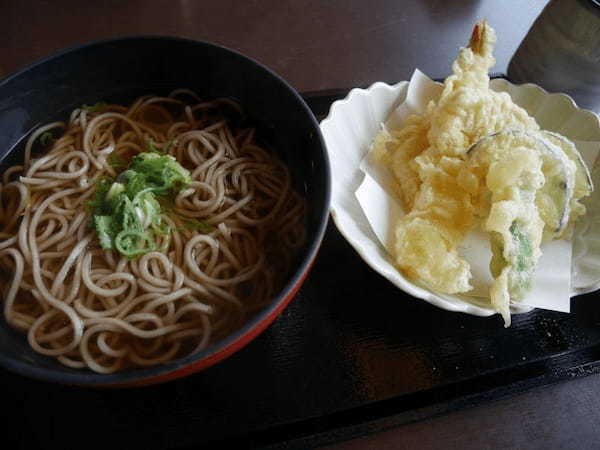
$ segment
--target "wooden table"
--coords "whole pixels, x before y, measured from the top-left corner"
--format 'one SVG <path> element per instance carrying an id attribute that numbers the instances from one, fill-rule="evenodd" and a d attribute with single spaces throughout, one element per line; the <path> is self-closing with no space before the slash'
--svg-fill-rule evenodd
<path id="1" fill-rule="evenodd" d="M 546 4 L 546 0 L 513 1 L 475 0 L 414 0 L 394 1 L 386 0 L 360 1 L 261 0 L 248 2 L 225 0 L 211 2 L 187 0 L 111 0 L 82 2 L 78 1 L 11 0 L 2 2 L 0 17 L 2 28 L 0 71 L 10 73 L 37 59 L 63 48 L 94 40 L 117 36 L 140 34 L 174 35 L 215 42 L 239 51 L 263 63 L 281 75 L 301 92 L 368 85 L 376 81 L 392 82 L 407 79 L 416 66 L 432 77 L 446 77 L 459 47 L 467 43 L 473 23 L 487 17 L 499 36 L 496 71 L 504 72 L 511 56 L 534 19 Z"/>
<path id="2" fill-rule="evenodd" d="M 60 49 L 89 41 L 116 36 L 140 34 L 174 35 L 215 42 L 239 51 L 263 63 L 281 75 L 301 92 L 369 85 L 376 81 L 396 82 L 408 78 L 416 66 L 432 77 L 445 77 L 459 47 L 467 42 L 472 23 L 486 17 L 498 33 L 495 72 L 504 73 L 509 60 L 534 19 L 546 4 L 547 0 L 516 1 L 475 0 L 339 1 L 283 1 L 271 0 L 242 2 L 227 0 L 208 2 L 188 0 L 122 1 L 110 0 L 93 2 L 13 0 L 2 2 L 0 9 L 1 51 L 0 72 L 6 75 Z M 592 376 L 518 393 L 508 393 L 500 399 L 473 406 L 466 403 L 462 410 L 421 420 L 419 415 L 400 426 L 392 419 L 376 433 L 350 440 L 351 435 L 341 435 L 331 449 L 386 448 L 459 449 L 509 448 L 600 448 L 599 422 L 600 376 Z"/>

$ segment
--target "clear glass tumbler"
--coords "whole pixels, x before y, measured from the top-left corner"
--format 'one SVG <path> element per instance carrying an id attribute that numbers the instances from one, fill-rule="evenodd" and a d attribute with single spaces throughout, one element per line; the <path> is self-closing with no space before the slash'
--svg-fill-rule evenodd
<path id="1" fill-rule="evenodd" d="M 564 92 L 572 96 L 579 106 L 600 113 L 600 0 L 551 0 L 534 23 L 510 62 L 507 75 L 512 82 L 519 83 L 531 82 L 539 85 L 550 92 Z"/>

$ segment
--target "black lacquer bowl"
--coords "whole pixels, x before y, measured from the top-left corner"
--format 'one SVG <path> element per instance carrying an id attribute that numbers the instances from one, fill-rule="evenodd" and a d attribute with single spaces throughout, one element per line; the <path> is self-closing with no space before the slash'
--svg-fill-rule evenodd
<path id="1" fill-rule="evenodd" d="M 256 125 L 262 137 L 281 157 L 291 170 L 295 187 L 308 201 L 307 224 L 308 243 L 299 252 L 296 267 L 282 290 L 265 309 L 254 317 L 239 331 L 201 352 L 164 365 L 106 375 L 66 368 L 53 359 L 37 354 L 30 348 L 24 335 L 13 330 L 0 317 L 0 365 L 12 371 L 42 380 L 78 385 L 125 386 L 157 383 L 184 376 L 211 366 L 239 350 L 264 330 L 285 308 L 301 285 L 315 258 L 327 224 L 330 193 L 330 175 L 328 158 L 317 121 L 297 92 L 278 76 L 260 64 L 238 53 L 213 44 L 176 38 L 151 36 L 123 38 L 97 42 L 64 51 L 34 64 L 0 82 L 0 159 L 4 167 L 21 162 L 25 137 L 38 126 L 59 118 L 65 119 L 71 110 L 84 104 L 94 104 L 99 101 L 126 102 L 142 94 L 165 94 L 176 88 L 190 88 L 205 98 L 229 97 L 239 102 Z"/>

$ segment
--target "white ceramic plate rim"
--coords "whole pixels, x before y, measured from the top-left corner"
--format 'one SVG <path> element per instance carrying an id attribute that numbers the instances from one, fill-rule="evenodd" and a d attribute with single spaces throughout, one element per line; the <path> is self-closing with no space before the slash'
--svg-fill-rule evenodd
<path id="1" fill-rule="evenodd" d="M 366 263 L 373 269 L 402 290 L 414 297 L 424 300 L 433 305 L 449 311 L 460 312 L 478 316 L 489 316 L 497 313 L 491 307 L 481 306 L 453 295 L 435 294 L 413 282 L 407 280 L 394 268 L 386 268 L 377 264 L 361 243 L 361 239 L 346 228 L 340 219 L 340 214 L 344 214 L 342 207 L 338 206 L 338 199 L 332 194 L 331 213 L 334 222 L 339 231 Z M 391 95 L 395 95 L 399 103 L 402 99 L 402 91 L 408 85 L 408 81 L 402 81 L 393 85 L 382 82 L 374 83 L 366 89 L 358 88 L 352 89 L 345 98 L 337 101 L 331 105 L 329 113 L 321 122 L 321 127 L 324 135 L 329 124 L 333 120 L 338 109 L 353 100 L 355 96 L 369 95 L 377 89 L 384 89 Z M 565 93 L 549 93 L 541 87 L 530 83 L 519 85 L 513 84 L 503 79 L 492 80 L 493 86 L 499 90 L 505 91 L 519 89 L 535 90 L 537 95 L 566 98 L 572 113 L 590 115 L 594 119 L 598 129 L 596 140 L 600 140 L 600 117 L 593 112 L 578 108 L 574 100 Z M 580 288 L 573 289 L 572 296 L 591 292 L 600 288 L 600 281 Z M 534 309 L 528 306 L 515 304 L 511 306 L 511 312 L 515 314 L 528 312 Z M 385 251 L 379 242 L 375 239 L 376 243 L 384 253 Z M 332 178 L 336 175 L 332 171 Z M 330 154 L 330 158 L 335 157 Z"/>

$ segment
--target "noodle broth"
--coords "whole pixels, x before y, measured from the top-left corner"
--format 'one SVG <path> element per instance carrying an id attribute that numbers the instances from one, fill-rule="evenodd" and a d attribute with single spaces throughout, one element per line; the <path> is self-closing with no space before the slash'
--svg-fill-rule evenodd
<path id="1" fill-rule="evenodd" d="M 38 128 L 3 163 L 0 259 L 5 279 L 4 318 L 14 328 L 26 333 L 28 343 L 36 352 L 48 356 L 73 369 L 89 368 L 101 374 L 166 363 L 204 350 L 240 329 L 258 312 L 264 309 L 283 289 L 301 257 L 306 240 L 306 184 L 299 186 L 287 168 L 303 165 L 301 152 L 285 148 L 278 140 L 278 130 L 268 125 L 250 126 L 255 123 L 232 99 L 202 100 L 192 91 L 180 90 L 167 95 L 139 97 L 131 102 L 124 102 L 125 95 L 108 95 L 103 99 L 108 103 L 76 108 L 60 116 L 61 122 Z M 153 231 L 153 242 L 140 244 L 141 253 L 134 257 L 101 248 L 89 204 L 97 193 L 99 179 L 115 185 L 137 154 L 154 153 L 171 156 L 190 174 L 191 182 L 177 193 L 159 198 L 161 231 Z M 22 352 L 32 354 L 23 341 Z M 148 226 L 139 233 L 149 233 Z"/>

